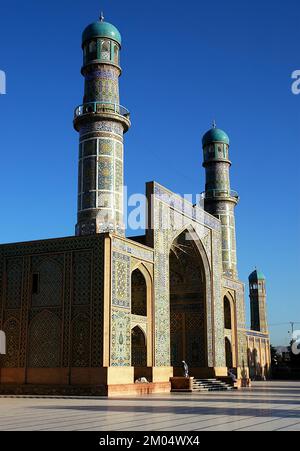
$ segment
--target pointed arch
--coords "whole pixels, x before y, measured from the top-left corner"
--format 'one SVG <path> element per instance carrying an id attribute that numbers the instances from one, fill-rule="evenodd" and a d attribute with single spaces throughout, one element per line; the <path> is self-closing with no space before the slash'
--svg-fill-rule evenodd
<path id="1" fill-rule="evenodd" d="M 231 305 L 229 300 L 227 296 L 225 295 L 223 299 L 224 317 L 224 328 L 227 329 L 232 329 L 232 317 L 231 319 L 232 314 L 231 309 Z"/>
<path id="2" fill-rule="evenodd" d="M 237 339 L 237 330 L 236 326 L 237 322 L 236 313 L 236 306 L 234 296 L 230 290 L 226 289 L 223 295 L 222 301 L 223 303 L 223 310 L 224 332 L 228 337 L 230 333 L 231 348 L 232 356 L 232 367 L 235 368 L 238 360 L 237 355 L 237 345 L 236 347 Z M 225 357 L 226 359 L 226 352 Z"/>
<path id="3" fill-rule="evenodd" d="M 131 365 L 137 367 L 143 367 L 147 366 L 147 349 L 146 336 L 142 328 L 138 325 L 131 329 Z"/>
<path id="4" fill-rule="evenodd" d="M 233 365 L 232 350 L 232 346 L 230 341 L 228 337 L 225 337 L 225 350 L 226 366 L 228 369 L 232 369 Z"/>
<path id="5" fill-rule="evenodd" d="M 195 230 L 191 225 L 187 225 L 177 232 L 170 246 L 169 266 L 170 272 L 170 325 L 171 347 L 171 364 L 176 367 L 180 366 L 182 360 L 186 360 L 191 367 L 198 368 L 208 367 L 208 330 L 211 332 L 207 311 L 210 311 L 211 302 L 210 283 L 210 271 L 208 258 L 203 245 L 199 236 Z"/>
<path id="6" fill-rule="evenodd" d="M 146 356 L 147 366 L 151 366 L 153 357 L 152 354 L 152 320 L 153 298 L 153 279 L 151 273 L 143 262 L 139 262 L 132 267 L 131 278 L 131 304 L 132 324 L 133 328 L 139 325 L 145 336 Z M 140 316 L 144 318 L 138 318 Z M 136 314 L 137 318 L 135 318 Z"/>
<path id="7" fill-rule="evenodd" d="M 132 321 L 131 324 L 131 329 L 133 329 L 137 326 L 141 329 L 143 333 L 144 333 L 146 346 L 147 346 L 148 342 L 147 331 L 147 327 L 146 323 L 141 323 L 136 321 Z"/>
<path id="8" fill-rule="evenodd" d="M 147 316 L 147 283 L 143 273 L 141 272 L 140 267 L 131 272 L 131 313 L 134 315 Z"/>
<path id="9" fill-rule="evenodd" d="M 149 295 L 151 295 L 151 283 L 152 281 L 149 272 L 143 264 L 139 264 L 133 268 L 131 275 L 131 313 L 134 315 L 147 316 L 148 308 Z"/>
<path id="10" fill-rule="evenodd" d="M 61 362 L 61 320 L 54 314 L 48 310 L 44 310 L 36 316 L 31 322 L 29 328 L 28 359 L 28 367 L 51 368 L 59 367 Z"/>
<path id="11" fill-rule="evenodd" d="M 147 282 L 152 283 L 152 276 L 149 271 L 148 269 L 143 262 L 137 262 L 132 268 L 132 272 L 137 269 L 142 273 L 145 278 Z"/>
<path id="12" fill-rule="evenodd" d="M 110 60 L 111 58 L 111 45 L 113 45 L 113 44 L 110 40 L 106 39 L 102 39 L 101 42 L 101 59 L 104 60 Z"/>
<path id="13" fill-rule="evenodd" d="M 194 242 L 197 248 L 202 259 L 203 264 L 204 268 L 206 274 L 210 277 L 210 273 L 211 271 L 208 256 L 202 241 L 201 238 L 196 230 L 191 223 L 189 223 L 187 224 L 177 231 L 172 240 L 169 251 L 170 249 L 171 251 L 171 247 L 174 242 L 181 235 L 186 232 L 189 236 L 190 237 L 190 241 Z"/>

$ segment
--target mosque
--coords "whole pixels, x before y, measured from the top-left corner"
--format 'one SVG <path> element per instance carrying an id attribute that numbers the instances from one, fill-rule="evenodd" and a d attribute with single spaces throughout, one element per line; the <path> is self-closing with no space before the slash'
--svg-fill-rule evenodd
<path id="1" fill-rule="evenodd" d="M 82 36 L 84 90 L 83 103 L 74 110 L 74 127 L 79 135 L 78 188 L 78 212 L 75 236 L 0 245 L 0 328 L 6 339 L 5 354 L 0 356 L 0 393 L 67 394 L 94 394 L 111 395 L 122 393 L 162 392 L 170 390 L 170 380 L 182 375 L 182 360 L 189 365 L 189 374 L 197 380 L 226 380 L 229 370 L 236 375 L 237 387 L 254 377 L 263 378 L 269 376 L 270 346 L 267 322 L 265 277 L 256 269 L 249 277 L 251 314 L 251 330 L 246 330 L 244 284 L 238 279 L 235 228 L 235 209 L 240 197 L 230 186 L 229 137 L 215 125 L 203 136 L 203 164 L 206 180 L 202 202 L 195 205 L 156 182 L 146 183 L 147 209 L 147 224 L 144 236 L 126 238 L 123 211 L 124 192 L 123 139 L 131 124 L 129 111 L 120 105 L 119 90 L 121 39 L 120 32 L 101 15 L 100 19 L 86 27 Z M 145 377 L 149 383 L 135 383 Z"/>

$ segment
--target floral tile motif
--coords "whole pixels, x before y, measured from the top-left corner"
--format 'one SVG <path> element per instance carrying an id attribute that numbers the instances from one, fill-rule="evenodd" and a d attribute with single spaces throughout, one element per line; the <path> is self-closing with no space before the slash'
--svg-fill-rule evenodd
<path id="1" fill-rule="evenodd" d="M 130 308 L 130 257 L 124 254 L 113 251 L 112 256 L 112 305 L 126 308 Z"/>

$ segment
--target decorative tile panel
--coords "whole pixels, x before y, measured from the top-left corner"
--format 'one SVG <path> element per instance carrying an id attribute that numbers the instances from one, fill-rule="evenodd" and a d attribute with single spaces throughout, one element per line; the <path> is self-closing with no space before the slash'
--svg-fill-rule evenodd
<path id="1" fill-rule="evenodd" d="M 22 257 L 16 257 L 18 258 L 8 259 L 6 263 L 6 308 L 12 309 L 19 308 L 21 304 L 22 288 L 23 265 L 23 261 Z"/>
<path id="2" fill-rule="evenodd" d="M 130 310 L 120 309 L 113 307 L 111 315 L 111 353 L 110 366 L 131 366 L 131 319 Z"/>
<path id="3" fill-rule="evenodd" d="M 205 236 L 210 233 L 205 227 L 205 223 L 209 222 L 220 235 L 220 222 L 211 218 L 204 211 L 194 212 L 193 206 L 178 196 L 171 193 L 159 185 L 154 184 L 154 193 L 151 197 L 152 207 L 152 222 L 154 242 L 155 257 L 154 264 L 155 306 L 155 366 L 170 366 L 170 311 L 169 288 L 169 254 L 171 245 L 176 237 L 186 228 L 189 230 L 191 238 L 199 242 L 199 248 L 205 268 L 206 286 L 206 308 L 207 316 L 206 320 L 207 328 L 207 351 L 208 365 L 213 366 L 214 351 L 213 350 L 213 331 L 212 300 L 210 266 L 211 254 L 208 259 L 206 252 L 211 253 L 211 244 L 209 236 L 206 240 L 206 248 L 205 252 L 201 236 L 205 242 Z M 220 273 L 220 255 L 214 263 L 215 267 L 214 271 Z M 219 291 L 214 294 L 215 303 L 220 303 L 220 287 Z M 210 219 L 205 220 L 206 216 Z M 196 231 L 199 231 L 200 237 Z"/>
<path id="4" fill-rule="evenodd" d="M 2 295 L 0 299 L 1 328 L 7 328 L 7 339 L 10 344 L 10 359 L 5 363 L 3 357 L 0 363 L 4 366 L 25 368 L 27 362 L 36 367 L 40 365 L 44 367 L 54 366 L 69 367 L 72 359 L 71 355 L 71 321 L 80 314 L 90 316 L 90 349 L 84 358 L 89 360 L 90 366 L 99 368 L 102 364 L 103 350 L 103 299 L 104 237 L 100 235 L 85 237 L 72 237 L 0 246 L 0 283 L 2 278 L 6 260 L 21 258 L 23 262 L 21 300 L 19 306 L 19 293 L 15 292 L 18 303 L 14 298 L 12 302 L 20 307 L 13 310 L 6 307 Z M 72 261 L 77 266 L 79 254 L 83 257 L 82 263 L 85 264 L 85 256 L 90 255 L 91 262 L 87 261 L 87 267 L 92 274 L 88 275 L 83 268 L 81 275 L 85 278 L 90 278 L 91 293 L 86 296 L 79 286 L 75 287 L 77 299 L 71 306 L 72 296 L 71 283 L 77 283 L 81 286 L 80 277 L 75 282 L 72 276 Z M 35 300 L 32 306 L 32 271 L 37 271 L 41 269 L 45 276 L 39 300 Z M 57 281 L 56 288 L 46 286 L 44 282 L 53 276 Z M 79 350 L 87 338 L 82 336 L 78 343 Z M 54 270 L 52 265 L 43 266 L 43 262 L 54 262 Z M 0 286 L 0 294 L 3 294 L 3 282 Z M 84 305 L 76 302 L 80 298 Z M 83 358 L 81 358 L 81 366 L 83 366 Z"/>
<path id="5" fill-rule="evenodd" d="M 120 307 L 129 308 L 130 310 L 130 296 L 131 298 L 130 278 L 131 274 L 130 269 L 130 257 L 124 254 L 113 251 L 112 256 L 112 305 Z"/>
<path id="6" fill-rule="evenodd" d="M 154 258 L 154 255 L 153 250 L 148 250 L 142 247 L 137 245 L 135 247 L 134 243 L 130 243 L 130 244 L 126 241 L 124 241 L 115 237 L 112 238 L 112 243 L 113 249 L 129 254 L 134 257 L 152 262 L 153 262 Z"/>
<path id="7" fill-rule="evenodd" d="M 223 283 L 224 287 L 231 289 L 235 291 L 236 306 L 237 328 L 238 339 L 237 342 L 238 350 L 237 348 L 238 356 L 238 362 L 240 366 L 247 366 L 247 345 L 245 329 L 245 310 L 244 287 L 244 283 L 228 278 L 224 278 Z"/>

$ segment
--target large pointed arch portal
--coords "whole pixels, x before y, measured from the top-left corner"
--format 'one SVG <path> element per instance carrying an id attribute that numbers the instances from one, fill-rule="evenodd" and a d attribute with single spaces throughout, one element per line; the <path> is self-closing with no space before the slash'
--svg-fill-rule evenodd
<path id="1" fill-rule="evenodd" d="M 184 230 L 174 241 L 170 250 L 170 326 L 171 348 L 171 363 L 174 368 L 174 374 L 179 374 L 179 369 L 182 365 L 182 360 L 186 361 L 190 368 L 207 368 L 206 320 L 206 287 L 204 267 L 201 255 L 197 246 L 196 242 L 191 239 L 192 235 Z"/>

